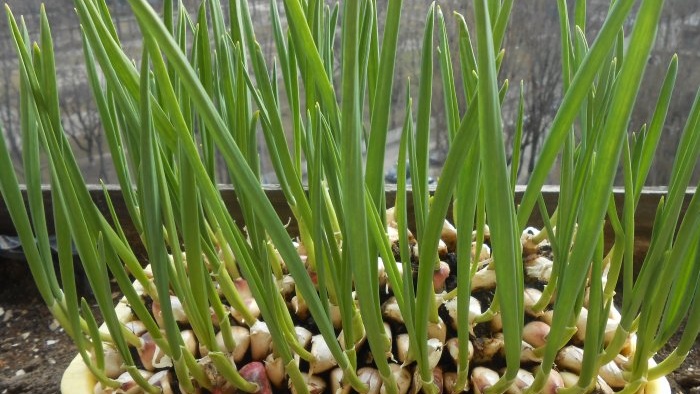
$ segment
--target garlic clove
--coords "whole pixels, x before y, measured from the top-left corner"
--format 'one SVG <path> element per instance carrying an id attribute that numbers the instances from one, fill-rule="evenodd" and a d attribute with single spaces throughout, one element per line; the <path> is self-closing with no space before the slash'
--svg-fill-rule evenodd
<path id="1" fill-rule="evenodd" d="M 390 363 L 389 365 L 398 387 L 398 394 L 406 394 L 411 386 L 411 373 L 408 368 L 395 363 Z M 386 394 L 386 389 L 384 385 L 380 389 L 380 394 Z"/>
<path id="2" fill-rule="evenodd" d="M 483 367 L 476 367 L 472 372 L 471 376 L 472 384 L 476 394 L 480 394 L 486 389 L 494 385 L 499 379 L 499 375 L 496 371 Z"/>
<path id="3" fill-rule="evenodd" d="M 327 385 L 325 381 L 321 378 L 317 376 L 311 376 L 305 373 L 301 373 L 302 376 L 306 384 L 307 389 L 310 394 L 320 394 L 325 392 Z M 289 388 L 293 394 L 297 394 L 296 386 L 294 387 L 291 380 L 289 382 Z"/>
<path id="4" fill-rule="evenodd" d="M 309 375 L 325 372 L 338 365 L 335 358 L 332 354 L 327 344 L 322 335 L 319 334 L 312 337 L 311 349 L 311 353 L 314 358 L 309 364 Z"/>
<path id="5" fill-rule="evenodd" d="M 258 386 L 258 391 L 255 393 L 264 394 L 272 394 L 272 389 L 270 381 L 267 376 L 266 369 L 263 363 L 254 361 L 243 366 L 239 371 L 240 374 L 246 381 L 254 383 Z"/>
<path id="6" fill-rule="evenodd" d="M 275 357 L 273 353 L 272 353 L 267 356 L 264 362 L 265 367 L 267 376 L 271 383 L 275 388 L 279 388 L 283 387 L 287 377 L 286 376 L 285 368 L 283 360 L 281 357 Z"/>
<path id="7" fill-rule="evenodd" d="M 550 327 L 547 323 L 540 321 L 532 321 L 523 326 L 523 340 L 529 344 L 533 347 L 537 348 L 546 345 L 547 336 L 549 335 Z"/>
<path id="8" fill-rule="evenodd" d="M 434 271 L 433 276 L 433 284 L 435 292 L 442 292 L 445 287 L 445 282 L 448 277 L 450 273 L 450 269 L 449 264 L 440 260 L 438 269 Z"/>
<path id="9" fill-rule="evenodd" d="M 377 369 L 368 367 L 363 367 L 358 370 L 357 373 L 359 380 L 366 384 L 368 388 L 367 394 L 379 394 L 382 386 L 382 380 L 380 375 Z"/>
<path id="10" fill-rule="evenodd" d="M 256 361 L 263 361 L 272 351 L 272 338 L 266 323 L 261 321 L 256 321 L 250 328 L 250 346 L 252 359 Z"/>
<path id="11" fill-rule="evenodd" d="M 337 367 L 331 371 L 330 375 L 329 380 L 331 384 L 331 393 L 336 394 L 349 394 L 351 391 L 351 386 L 344 383 L 343 381 L 344 373 L 342 369 Z"/>

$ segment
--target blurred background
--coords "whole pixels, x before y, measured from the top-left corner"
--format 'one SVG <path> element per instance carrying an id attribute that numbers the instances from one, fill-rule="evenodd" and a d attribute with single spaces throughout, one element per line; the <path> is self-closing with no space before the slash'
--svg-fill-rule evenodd
<path id="1" fill-rule="evenodd" d="M 559 24 L 556 2 L 549 0 L 516 1 L 505 44 L 505 56 L 500 78 L 510 80 L 510 89 L 503 107 L 503 117 L 509 153 L 511 149 L 517 112 L 520 81 L 524 84 L 525 107 L 524 132 L 518 182 L 525 184 L 561 98 L 561 76 Z M 650 119 L 668 63 L 674 53 L 679 55 L 679 71 L 676 88 L 656 159 L 648 180 L 649 186 L 664 186 L 668 181 L 678 139 L 700 82 L 700 3 L 696 0 L 667 0 L 654 52 L 648 61 L 647 75 L 636 105 L 629 131 L 636 132 Z M 80 29 L 71 0 L 44 0 L 55 40 L 63 125 L 70 138 L 87 182 L 96 183 L 101 180 L 108 184 L 118 182 L 110 164 L 109 150 L 103 135 L 99 117 L 87 83 L 83 60 Z M 417 92 L 421 44 L 426 11 L 429 3 L 424 0 L 404 0 L 393 100 L 395 109 L 392 113 L 385 166 L 387 182 L 395 178 L 396 153 L 403 116 L 407 82 L 410 77 L 412 92 Z M 0 116 L 6 141 L 17 164 L 22 162 L 19 122 L 19 86 L 16 55 L 6 19 L 0 17 Z M 438 60 L 435 56 L 431 143 L 431 175 L 437 179 L 448 148 L 447 135 Z M 108 0 L 124 48 L 135 58 L 139 57 L 140 45 L 138 25 L 132 16 L 126 0 Z M 274 43 L 268 16 L 270 0 L 248 0 L 255 25 L 257 37 L 270 62 L 274 60 Z M 442 0 L 437 2 L 447 19 L 453 60 L 457 63 L 456 26 L 452 19 L 453 10 L 463 13 L 471 29 L 470 2 L 462 0 Z M 15 16 L 22 15 L 34 40 L 38 34 L 40 0 L 6 0 Z M 589 0 L 587 36 L 591 41 L 602 23 L 609 6 L 609 0 Z M 275 183 L 274 173 L 267 157 L 268 153 L 263 149 L 261 153 L 264 182 Z M 183 4 L 192 15 L 196 12 L 200 0 L 182 0 Z M 387 0 L 378 0 L 381 24 Z M 551 173 L 549 182 L 556 185 L 558 176 L 556 170 Z M 225 184 L 227 177 L 222 165 L 219 179 Z M 162 6 L 162 0 L 149 0 L 157 8 Z M 566 1 L 572 8 L 575 1 Z M 226 8 L 229 1 L 221 0 Z M 700 178 L 696 173 L 693 184 Z"/>

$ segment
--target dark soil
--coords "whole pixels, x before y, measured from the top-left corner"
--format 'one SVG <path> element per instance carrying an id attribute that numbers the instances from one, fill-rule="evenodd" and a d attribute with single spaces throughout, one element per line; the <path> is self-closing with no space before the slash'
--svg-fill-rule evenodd
<path id="1" fill-rule="evenodd" d="M 0 260 L 0 394 L 37 393 L 59 393 L 62 374 L 64 370 L 76 354 L 76 348 L 61 328 L 57 326 L 35 288 L 27 267 L 22 262 L 7 260 Z M 700 393 L 700 341 L 696 341 L 696 345 L 680 370 L 668 377 L 674 393 Z M 662 356 L 668 355 L 680 338 L 677 334 L 662 352 Z"/>

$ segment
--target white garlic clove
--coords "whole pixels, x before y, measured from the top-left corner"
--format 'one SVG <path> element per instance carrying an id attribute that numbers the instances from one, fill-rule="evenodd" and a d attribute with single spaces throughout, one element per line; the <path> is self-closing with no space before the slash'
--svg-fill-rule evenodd
<path id="1" fill-rule="evenodd" d="M 382 380 L 380 375 L 377 369 L 368 367 L 363 367 L 358 370 L 357 373 L 359 380 L 366 384 L 368 388 L 367 394 L 379 394 L 382 386 Z"/>
<path id="2" fill-rule="evenodd" d="M 286 381 L 286 377 L 285 366 L 282 357 L 275 357 L 272 353 L 267 356 L 264 362 L 265 367 L 267 376 L 271 383 L 274 387 L 279 388 L 283 387 Z"/>
<path id="3" fill-rule="evenodd" d="M 343 382 L 344 373 L 341 368 L 337 367 L 332 370 L 330 374 L 330 378 L 329 378 L 331 385 L 331 393 L 336 394 L 349 394 L 351 391 L 351 386 Z"/>
<path id="4" fill-rule="evenodd" d="M 489 267 L 484 267 L 476 272 L 472 280 L 472 291 L 495 289 L 496 285 L 496 274 L 494 270 Z"/>
<path id="5" fill-rule="evenodd" d="M 443 346 L 443 342 L 438 339 L 434 338 L 430 338 L 428 341 L 428 362 L 431 369 L 436 368 L 436 367 L 442 356 Z"/>
<path id="6" fill-rule="evenodd" d="M 252 359 L 256 361 L 263 361 L 272 351 L 272 338 L 266 323 L 261 321 L 256 321 L 250 328 L 250 346 Z"/>
<path id="7" fill-rule="evenodd" d="M 393 375 L 396 381 L 398 389 L 398 394 L 406 394 L 411 386 L 411 373 L 408 368 L 395 363 L 390 363 L 389 365 L 391 369 Z M 379 392 L 382 394 L 386 394 L 386 388 L 383 384 Z"/>
<path id="8" fill-rule="evenodd" d="M 301 373 L 303 379 L 310 394 L 320 394 L 325 392 L 327 385 L 324 379 L 317 376 L 311 376 L 305 373 Z M 297 390 L 290 379 L 289 384 L 289 388 L 293 394 L 297 394 Z"/>
<path id="9" fill-rule="evenodd" d="M 566 346 L 560 350 L 556 357 L 555 362 L 559 367 L 567 369 L 575 373 L 580 373 L 582 365 L 583 359 L 583 349 L 579 348 L 575 346 Z"/>
<path id="10" fill-rule="evenodd" d="M 312 337 L 311 354 L 314 358 L 309 364 L 309 374 L 312 375 L 325 372 L 338 365 L 335 358 L 332 354 L 327 344 L 322 335 L 319 334 Z"/>
<path id="11" fill-rule="evenodd" d="M 493 337 L 489 338 L 485 337 L 478 337 L 472 340 L 474 351 L 473 362 L 480 364 L 487 363 L 492 361 L 495 355 L 499 353 L 504 348 L 504 338 L 502 333 L 496 333 Z"/>
<path id="12" fill-rule="evenodd" d="M 385 301 L 381 308 L 383 318 L 390 321 L 401 324 L 405 324 L 402 316 L 400 310 L 398 303 L 395 297 L 391 297 Z"/>

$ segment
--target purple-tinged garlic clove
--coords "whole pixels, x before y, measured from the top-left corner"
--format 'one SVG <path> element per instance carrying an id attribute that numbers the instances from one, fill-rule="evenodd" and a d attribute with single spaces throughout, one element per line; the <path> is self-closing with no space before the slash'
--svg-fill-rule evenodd
<path id="1" fill-rule="evenodd" d="M 481 394 L 488 388 L 492 386 L 497 383 L 499 379 L 499 375 L 496 371 L 483 367 L 476 367 L 472 372 L 471 376 L 472 384 L 476 394 Z"/>
<path id="2" fill-rule="evenodd" d="M 459 361 L 459 340 L 457 337 L 453 337 L 446 342 L 445 346 L 449 353 L 456 366 Z M 471 341 L 468 341 L 468 360 L 472 360 L 474 353 L 474 347 Z"/>
<path id="3" fill-rule="evenodd" d="M 264 394 L 272 394 L 272 389 L 270 381 L 268 378 L 264 364 L 260 362 L 254 361 L 243 366 L 239 371 L 240 375 L 248 382 L 255 383 L 258 387 L 258 391 L 255 393 Z"/>
<path id="4" fill-rule="evenodd" d="M 382 380 L 380 375 L 377 369 L 369 367 L 365 367 L 358 369 L 357 374 L 359 380 L 366 384 L 368 388 L 367 394 L 379 394 L 382 386 Z"/>
<path id="5" fill-rule="evenodd" d="M 325 372 L 338 365 L 337 362 L 322 335 L 319 334 L 312 337 L 311 354 L 314 358 L 309 362 L 309 374 L 312 375 Z"/>
<path id="6" fill-rule="evenodd" d="M 450 269 L 449 264 L 443 261 L 440 261 L 438 269 L 434 271 L 433 276 L 433 285 L 436 293 L 438 293 L 443 291 L 445 287 L 445 280 L 449 277 L 450 273 Z"/>
<path id="7" fill-rule="evenodd" d="M 285 386 L 286 380 L 287 379 L 284 362 L 281 357 L 277 357 L 272 353 L 267 356 L 264 362 L 265 367 L 267 376 L 270 382 L 275 388 L 279 389 Z"/>
<path id="8" fill-rule="evenodd" d="M 301 373 L 303 379 L 306 383 L 307 389 L 310 394 L 320 394 L 325 392 L 327 385 L 324 379 L 317 376 L 311 376 L 306 373 Z M 297 394 L 296 388 L 293 384 L 292 380 L 289 380 L 289 388 L 293 394 Z"/>
<path id="9" fill-rule="evenodd" d="M 495 355 L 499 353 L 504 348 L 504 338 L 502 333 L 496 333 L 493 337 L 489 338 L 483 337 L 477 337 L 472 342 L 474 349 L 473 361 L 478 364 L 488 363 L 492 361 Z"/>
<path id="10" fill-rule="evenodd" d="M 399 306 L 397 301 L 395 297 L 391 297 L 385 301 L 381 308 L 383 319 L 391 321 L 399 324 L 403 324 L 405 323 L 401 314 Z"/>
<path id="11" fill-rule="evenodd" d="M 443 303 L 450 317 L 452 329 L 458 330 L 458 306 L 457 298 L 453 298 Z M 472 332 L 474 324 L 475 319 L 483 313 L 480 302 L 475 297 L 470 297 L 469 311 L 468 320 L 470 328 L 470 332 Z"/>
<path id="12" fill-rule="evenodd" d="M 436 368 L 436 367 L 442 356 L 443 346 L 443 342 L 438 339 L 434 338 L 430 338 L 427 342 L 428 348 L 428 362 L 431 369 Z"/>
<path id="13" fill-rule="evenodd" d="M 533 347 L 537 348 L 545 345 L 550 331 L 550 327 L 547 323 L 540 321 L 532 321 L 523 326 L 523 340 Z"/>
<path id="14" fill-rule="evenodd" d="M 408 368 L 395 363 L 390 363 L 389 366 L 397 384 L 398 390 L 398 394 L 406 394 L 411 386 L 411 373 Z M 379 392 L 382 394 L 386 394 L 386 388 L 383 384 Z"/>
<path id="15" fill-rule="evenodd" d="M 582 365 L 583 359 L 583 349 L 571 345 L 563 348 L 559 351 L 555 360 L 555 363 L 561 368 L 567 369 L 575 373 L 580 373 Z"/>
<path id="16" fill-rule="evenodd" d="M 437 386 L 438 390 L 438 394 L 442 394 L 444 390 L 444 376 L 443 369 L 438 366 L 433 368 L 433 383 Z"/>
<path id="17" fill-rule="evenodd" d="M 141 345 L 137 350 L 142 364 L 146 370 L 152 371 L 159 368 L 165 368 L 172 367 L 172 361 L 170 357 L 166 355 L 154 341 L 149 332 L 146 332 L 140 337 Z"/>
<path id="18" fill-rule="evenodd" d="M 564 388 L 564 383 L 562 378 L 558 371 L 552 369 L 549 373 L 546 381 L 541 393 L 546 394 L 555 394 L 560 390 L 558 389 Z"/>
<path id="19" fill-rule="evenodd" d="M 251 356 L 254 361 L 263 361 L 272 351 L 272 338 L 266 323 L 261 321 L 256 321 L 250 328 L 250 342 Z"/>

